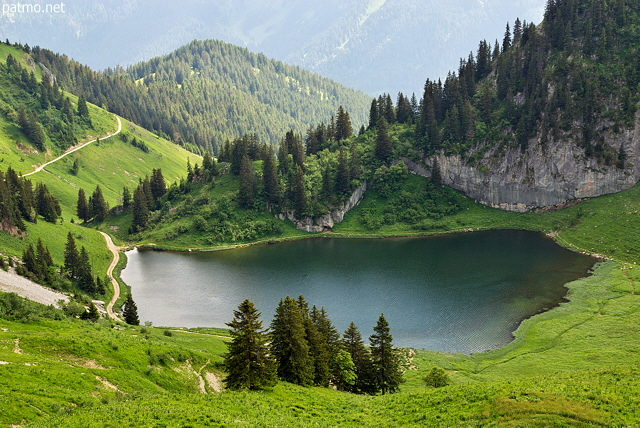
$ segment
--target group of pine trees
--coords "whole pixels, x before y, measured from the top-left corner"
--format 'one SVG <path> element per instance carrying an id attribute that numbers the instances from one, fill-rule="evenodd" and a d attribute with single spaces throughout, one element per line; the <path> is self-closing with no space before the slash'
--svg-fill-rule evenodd
<path id="1" fill-rule="evenodd" d="M 38 183 L 34 189 L 31 181 L 19 176 L 10 166 L 5 173 L 0 170 L 0 230 L 4 230 L 14 234 L 27 229 L 24 221 L 35 223 L 39 215 L 49 222 L 55 223 L 61 215 L 61 208 L 59 202 L 49 191 L 46 185 Z"/>
<path id="2" fill-rule="evenodd" d="M 98 276 L 94 277 L 92 271 L 89 255 L 84 245 L 79 252 L 74 237 L 70 231 L 67 236 L 64 253 L 64 263 L 61 269 L 61 273 L 68 279 L 69 279 L 76 288 L 90 295 L 99 294 L 104 294 L 106 289 L 106 280 L 102 279 Z"/>
<path id="3" fill-rule="evenodd" d="M 260 315 L 252 302 L 247 299 L 241 303 L 234 313 L 234 318 L 229 324 L 232 340 L 228 345 L 229 352 L 225 356 L 225 365 L 228 375 L 225 381 L 229 389 L 258 389 L 275 385 L 278 379 L 300 385 L 334 386 L 341 390 L 364 394 L 390 393 L 397 391 L 402 380 L 402 366 L 400 357 L 393 345 L 388 323 L 382 314 L 374 328 L 374 334 L 369 338 L 370 346 L 365 345 L 355 324 L 351 323 L 341 339 L 324 309 L 310 308 L 302 295 L 297 300 L 288 296 L 279 302 L 268 332 L 263 330 Z"/>
<path id="4" fill-rule="evenodd" d="M 108 214 L 109 210 L 109 206 L 104 197 L 100 186 L 98 184 L 92 195 L 87 199 L 83 188 L 78 189 L 78 196 L 77 200 L 76 211 L 78 218 L 84 222 L 88 222 L 92 219 L 99 222 L 104 220 Z"/>
<path id="5" fill-rule="evenodd" d="M 313 215 L 349 195 L 362 176 L 362 169 L 359 157 L 355 150 L 355 145 L 344 147 L 343 142 L 351 137 L 353 133 L 349 113 L 340 105 L 336 121 L 332 115 L 329 127 L 322 123 L 315 128 L 310 128 L 304 140 L 301 135 L 289 130 L 281 141 L 276 155 L 272 147 L 259 142 L 256 136 L 247 136 L 225 144 L 221 149 L 219 162 L 230 162 L 230 171 L 239 176 L 239 202 L 241 206 L 251 208 L 262 202 L 269 210 L 280 212 L 293 209 L 298 217 Z M 306 176 L 309 165 L 305 162 L 309 156 L 315 156 L 319 163 L 324 163 L 318 186 L 310 186 L 306 184 Z M 262 171 L 256 171 L 252 161 L 262 160 Z M 332 155 L 331 161 L 326 159 Z"/>
<path id="6" fill-rule="evenodd" d="M 64 94 L 56 81 L 52 82 L 49 73 L 43 73 L 42 81 L 38 82 L 33 71 L 29 71 L 18 62 L 10 53 L 5 64 L 0 64 L 0 80 L 5 88 L 11 88 L 11 94 L 7 93 L 0 94 L 4 106 L 1 113 L 18 125 L 20 129 L 38 151 L 45 151 L 47 141 L 51 141 L 61 148 L 66 148 L 77 143 L 77 132 L 91 128 L 92 124 L 89 111 L 84 97 L 80 97 L 74 110 L 70 98 Z M 17 100 L 24 100 L 21 104 Z M 24 50 L 30 51 L 28 47 Z"/>
<path id="7" fill-rule="evenodd" d="M 73 235 L 69 232 L 64 252 L 64 264 L 60 267 L 55 264 L 48 247 L 44 245 L 43 241 L 39 238 L 36 246 L 30 243 L 22 253 L 22 263 L 16 267 L 16 272 L 37 282 L 58 289 L 71 290 L 75 289 L 91 295 L 104 294 L 106 289 L 106 281 L 98 276 L 94 278 L 88 252 L 84 246 L 78 251 Z"/>

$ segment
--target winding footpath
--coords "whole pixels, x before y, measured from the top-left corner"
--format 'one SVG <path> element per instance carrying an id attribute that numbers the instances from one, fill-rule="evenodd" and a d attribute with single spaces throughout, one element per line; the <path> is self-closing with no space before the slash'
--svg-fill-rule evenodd
<path id="1" fill-rule="evenodd" d="M 121 248 L 116 246 L 109 235 L 101 231 L 99 232 L 104 238 L 108 248 L 113 253 L 113 258 L 108 268 L 107 273 L 113 287 L 113 295 L 106 307 L 107 314 L 111 319 L 122 322 L 124 321 L 113 311 L 113 307 L 120 296 L 120 289 L 119 284 L 113 275 L 113 272 L 119 261 L 120 256 L 119 252 Z"/>
<path id="2" fill-rule="evenodd" d="M 118 125 L 117 129 L 115 132 L 102 137 L 99 137 L 93 140 L 87 142 L 75 147 L 68 150 L 63 154 L 54 159 L 43 164 L 37 167 L 34 171 L 21 175 L 21 177 L 26 177 L 41 171 L 45 169 L 49 165 L 60 160 L 68 155 L 77 151 L 99 140 L 107 139 L 117 135 L 122 131 L 122 123 L 120 118 L 116 115 L 114 115 L 117 121 Z"/>

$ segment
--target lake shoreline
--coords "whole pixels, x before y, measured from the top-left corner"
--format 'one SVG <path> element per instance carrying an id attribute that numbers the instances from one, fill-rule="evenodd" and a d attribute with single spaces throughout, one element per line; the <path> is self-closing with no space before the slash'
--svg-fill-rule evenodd
<path id="1" fill-rule="evenodd" d="M 448 231 L 445 233 L 438 233 L 425 235 L 424 233 L 408 235 L 404 234 L 399 234 L 380 236 L 367 236 L 363 235 L 357 236 L 343 234 L 325 233 L 312 234 L 294 239 L 287 239 L 277 242 L 271 241 L 230 246 L 223 248 L 216 248 L 209 251 L 192 251 L 158 248 L 155 246 L 139 246 L 135 248 L 142 252 L 155 251 L 168 253 L 185 254 L 204 254 L 218 252 L 222 250 L 262 246 L 289 241 L 290 242 L 305 240 L 316 240 L 320 238 L 333 238 L 337 241 L 348 239 L 363 241 L 367 239 L 374 241 L 385 239 L 389 240 L 420 239 L 435 237 L 443 238 L 455 235 L 475 234 L 486 232 L 517 232 L 519 231 L 533 233 L 545 241 L 552 239 L 546 234 L 542 233 L 538 230 L 528 230 L 520 228 L 494 228 L 492 229 L 483 229 Z M 512 319 L 507 328 L 503 330 L 509 335 L 508 339 L 498 345 L 493 345 L 489 344 L 485 349 L 471 348 L 466 351 L 456 351 L 452 349 L 433 347 L 421 344 L 421 340 L 414 344 L 410 342 L 401 346 L 417 349 L 444 349 L 443 352 L 459 352 L 468 355 L 475 353 L 491 351 L 506 346 L 515 339 L 515 333 L 523 322 L 530 318 L 549 311 L 563 304 L 567 303 L 569 289 L 566 284 L 589 276 L 593 267 L 597 260 L 592 259 L 591 262 L 580 275 L 556 284 L 562 287 L 562 296 L 545 306 L 527 314 L 523 314 L 522 318 Z M 151 320 L 159 325 L 180 326 L 188 328 L 192 328 L 205 326 L 221 327 L 217 320 L 212 323 L 198 323 L 197 320 L 184 320 L 186 324 L 181 324 L 174 319 L 172 320 L 166 319 L 164 321 L 149 314 Z M 560 245 L 556 242 L 552 243 L 567 252 L 566 246 Z M 477 237 L 473 241 L 483 240 L 485 238 Z M 170 258 L 165 260 L 165 263 L 172 263 Z M 505 239 L 510 240 L 508 234 Z M 481 274 L 483 278 L 490 278 Z M 445 243 L 438 245 L 449 245 Z M 528 242 L 527 237 L 524 242 Z M 365 245 L 366 249 L 370 246 Z"/>

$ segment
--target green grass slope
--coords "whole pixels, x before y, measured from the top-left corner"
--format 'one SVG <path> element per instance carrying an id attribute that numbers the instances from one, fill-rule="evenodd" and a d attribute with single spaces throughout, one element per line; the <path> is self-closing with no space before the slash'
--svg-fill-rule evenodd
<path id="1" fill-rule="evenodd" d="M 119 135 L 90 145 L 74 153 L 47 167 L 45 172 L 38 173 L 31 176 L 32 180 L 45 183 L 60 201 L 63 209 L 63 215 L 66 219 L 77 218 L 76 208 L 78 189 L 83 188 L 88 197 L 99 183 L 108 203 L 112 206 L 121 203 L 123 187 L 127 187 L 133 192 L 139 180 L 152 173 L 152 169 L 162 169 L 165 179 L 171 182 L 178 181 L 186 175 L 187 161 L 190 157 L 191 162 L 201 162 L 200 157 L 121 118 L 123 125 L 122 133 L 130 140 L 134 137 L 148 146 L 148 153 L 123 140 Z M 80 167 L 76 176 L 71 172 L 73 163 L 77 159 Z"/>

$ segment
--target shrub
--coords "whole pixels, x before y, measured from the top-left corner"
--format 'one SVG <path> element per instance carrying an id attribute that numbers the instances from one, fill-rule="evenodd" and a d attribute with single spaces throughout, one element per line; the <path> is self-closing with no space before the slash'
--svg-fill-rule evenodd
<path id="1" fill-rule="evenodd" d="M 442 368 L 438 367 L 434 367 L 423 379 L 426 385 L 431 387 L 438 388 L 446 386 L 450 384 L 450 380 L 448 375 Z"/>

